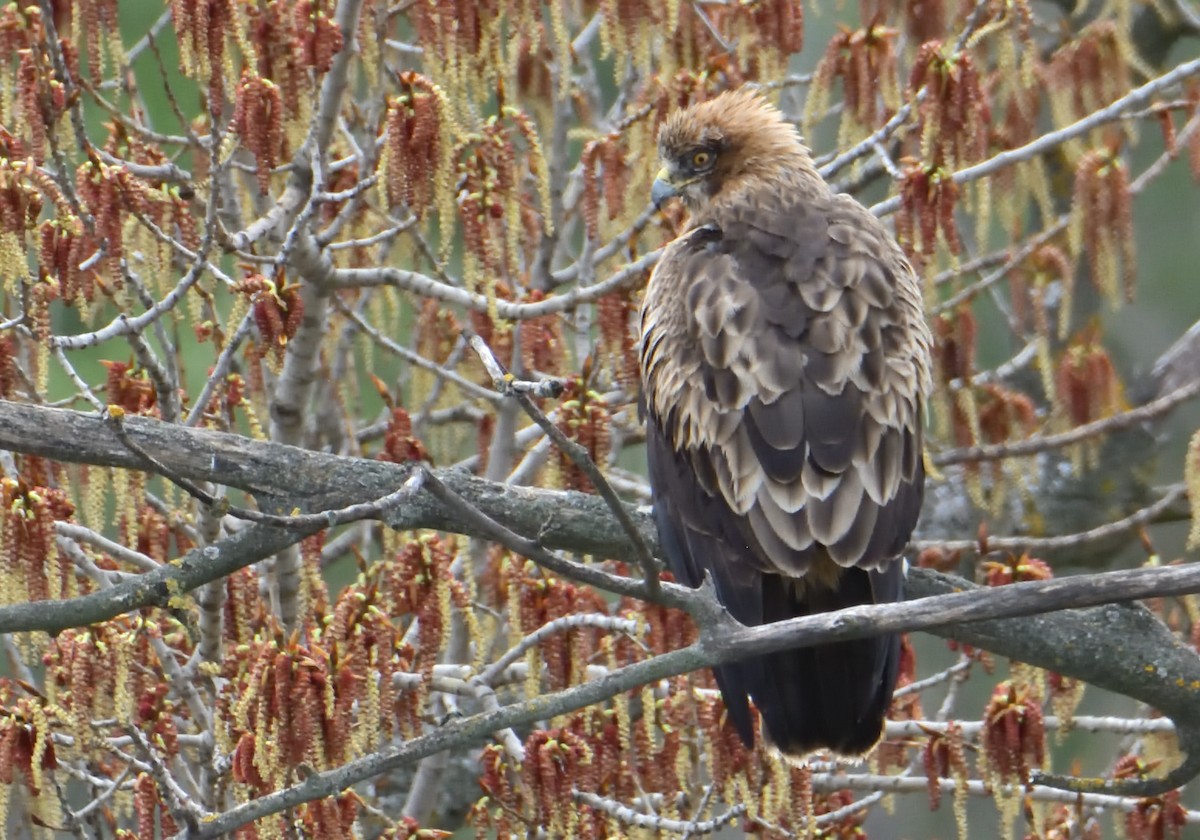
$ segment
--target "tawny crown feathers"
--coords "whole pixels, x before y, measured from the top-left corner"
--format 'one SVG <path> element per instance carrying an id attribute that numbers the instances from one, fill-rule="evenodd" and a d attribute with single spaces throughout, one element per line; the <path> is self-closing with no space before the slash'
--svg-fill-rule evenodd
<path id="1" fill-rule="evenodd" d="M 659 133 L 659 153 L 664 160 L 674 159 L 695 148 L 712 147 L 719 150 L 722 179 L 776 175 L 783 169 L 812 168 L 811 158 L 796 127 L 785 119 L 783 114 L 756 89 L 745 87 L 725 92 L 712 99 L 671 114 Z"/>

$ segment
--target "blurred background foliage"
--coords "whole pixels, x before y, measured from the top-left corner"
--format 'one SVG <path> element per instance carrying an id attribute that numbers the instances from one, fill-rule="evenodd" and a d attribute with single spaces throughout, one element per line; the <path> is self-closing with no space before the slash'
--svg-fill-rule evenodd
<path id="1" fill-rule="evenodd" d="M 522 377 L 562 377 L 568 389 L 553 418 L 600 462 L 627 499 L 646 501 L 631 352 L 639 293 L 657 248 L 686 224 L 679 207 L 657 215 L 648 204 L 656 129 L 669 110 L 744 83 L 757 83 L 799 123 L 832 182 L 885 209 L 924 279 L 940 350 L 931 447 L 936 458 L 963 447 L 1027 440 L 1105 418 L 1158 395 L 1152 365 L 1200 316 L 1193 266 L 1200 265 L 1196 73 L 1103 123 L 955 188 L 951 175 L 1037 141 L 1198 56 L 1189 3 L 940 1 L 796 4 L 779 0 L 669 0 L 321 2 L 317 0 L 177 0 L 171 7 L 139 0 L 60 0 L 0 6 L 0 114 L 7 236 L 0 244 L 7 360 L 4 397 L 87 408 L 86 383 L 100 402 L 178 422 L 207 394 L 198 423 L 338 453 L 469 466 L 494 480 L 591 490 L 585 476 L 525 431 L 525 419 L 479 394 L 492 386 L 461 336 L 469 325 Z M 288 564 L 227 583 L 223 608 L 246 610 L 224 629 L 245 662 L 209 662 L 231 674 L 258 674 L 249 626 L 273 642 L 261 654 L 325 666 L 286 631 L 327 623 L 352 593 L 385 591 L 402 632 L 418 608 L 395 576 L 429 568 L 441 617 L 479 595 L 476 659 L 558 614 L 634 608 L 580 593 L 571 605 L 541 576 L 486 546 L 363 529 L 335 553 L 309 543 L 292 567 L 303 604 L 280 610 Z M 1149 438 L 1120 438 L 1108 453 L 1089 443 L 1048 457 L 946 466 L 932 491 L 946 509 L 926 514 L 927 558 L 981 580 L 989 570 L 972 552 L 938 554 L 938 540 L 974 541 L 982 522 L 992 535 L 1061 533 L 1126 515 L 1181 477 L 1185 450 L 1200 413 L 1185 405 Z M 77 473 L 20 460 L 5 466 L 8 478 L 63 488 L 85 526 L 165 561 L 196 543 L 205 515 L 169 481 Z M 913 795 L 827 823 L 832 837 L 951 837 L 964 813 L 974 837 L 1027 833 L 1037 837 L 1160 836 L 1123 815 L 1031 805 L 972 799 L 960 815 Z M 478 799 L 480 773 L 493 800 L 472 812 L 481 834 L 524 822 L 563 834 L 568 790 L 550 813 L 551 785 L 494 750 L 468 755 L 434 804 L 418 803 L 406 778 L 373 787 L 386 809 L 451 824 Z M 1184 558 L 1188 523 L 1179 515 L 1114 552 L 1089 546 L 1041 566 L 1000 558 L 1032 575 Z M 70 369 L 52 359 L 50 336 L 71 337 L 139 313 L 179 285 L 199 247 L 210 261 L 176 306 L 135 344 L 122 334 L 68 352 Z M 1171 759 L 1171 746 L 1076 731 L 1050 750 L 1054 768 L 1108 775 L 1129 755 Z M 1055 690 L 1044 674 L 978 664 L 947 712 L 963 719 L 984 715 L 999 678 L 1040 698 Z M 311 756 L 303 745 L 291 755 L 242 766 L 234 800 L 287 784 Z M 915 638 L 916 676 L 947 675 L 972 657 L 923 636 Z M 756 803 L 743 824 L 770 835 L 772 821 L 803 831 L 800 798 Z M 409 650 L 411 671 L 466 661 L 446 633 Z M 56 87 L 55 55 L 36 20 L 46 9 L 57 25 L 76 84 Z M 214 693 L 213 708 L 228 713 L 230 756 L 252 735 L 251 712 Z M 735 804 L 749 778 L 781 784 L 779 767 L 739 777 L 696 814 Z M 584 715 L 558 722 L 559 740 L 523 732 L 529 752 L 563 748 L 570 727 L 595 735 Z M 1078 713 L 1139 716 L 1129 702 L 1088 692 Z M 301 422 L 291 429 L 271 410 L 297 382 Z M 620 818 L 581 808 L 596 836 L 631 830 Z M 23 650 L 65 669 L 69 654 L 38 639 Z M 903 767 L 931 742 L 911 738 L 881 771 Z M 663 702 L 646 693 L 615 704 L 618 717 Z M 338 83 L 335 56 L 348 38 L 359 50 Z M 151 359 L 172 373 L 179 405 L 153 378 Z M 1073 496 L 1043 482 L 1053 472 L 1091 489 Z M 316 832 L 340 819 L 313 806 L 302 816 Z M 49 260 L 43 242 L 63 230 L 67 259 Z M 7 603 L 31 594 L 29 579 L 8 577 Z M 537 657 L 513 696 L 539 692 Z M 579 662 L 548 680 L 558 688 L 584 679 Z M 162 821 L 165 808 L 151 784 L 138 800 Z M 513 617 L 515 610 L 548 587 L 541 613 Z M 1010 266 L 1006 262 L 1046 228 L 1058 231 Z M 335 273 L 301 253 L 311 234 Z M 164 499 L 152 528 L 140 492 Z M 505 301 L 546 311 L 512 320 Z M 450 380 L 412 362 L 415 355 L 454 372 Z M 1161 166 L 1134 200 L 1128 184 Z M 378 746 L 348 741 L 341 759 Z M 832 812 L 848 802 L 827 794 L 818 806 Z M 705 786 L 695 778 L 683 817 Z M 306 205 L 313 182 L 329 196 Z M 421 726 L 415 710 L 398 728 Z"/>

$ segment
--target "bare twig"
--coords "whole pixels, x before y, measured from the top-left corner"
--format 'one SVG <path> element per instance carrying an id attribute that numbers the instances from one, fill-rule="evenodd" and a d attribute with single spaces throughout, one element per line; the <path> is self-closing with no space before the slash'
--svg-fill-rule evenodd
<path id="1" fill-rule="evenodd" d="M 656 263 L 662 251 L 657 249 L 628 264 L 601 282 L 587 286 L 578 286 L 567 292 L 529 303 L 515 303 L 503 300 L 489 301 L 487 297 L 446 283 L 424 274 L 387 267 L 359 269 L 337 269 L 333 272 L 332 283 L 335 288 L 349 288 L 388 285 L 426 297 L 462 306 L 478 312 L 487 312 L 494 308 L 500 318 L 517 321 L 570 310 L 582 304 L 594 302 L 600 298 L 631 285 Z"/>
<path id="2" fill-rule="evenodd" d="M 530 394 L 541 395 L 535 390 L 537 382 L 524 390 L 512 387 L 516 380 L 508 374 L 481 337 L 472 334 L 469 342 L 487 369 L 497 390 L 516 398 L 522 408 L 547 435 L 585 474 L 597 492 L 607 503 L 630 540 L 648 586 L 653 590 L 658 587 L 658 569 L 648 546 L 626 511 L 624 505 L 584 447 L 566 437 L 560 428 L 550 421 L 530 398 Z"/>
<path id="3" fill-rule="evenodd" d="M 645 828 L 660 832 L 696 835 L 713 833 L 736 820 L 746 813 L 746 808 L 744 804 L 735 805 L 724 813 L 712 819 L 683 821 L 644 813 L 621 803 L 589 792 L 573 789 L 572 796 L 576 801 L 607 814 L 623 824 L 639 828 Z"/>
<path id="4" fill-rule="evenodd" d="M 1200 379 L 1194 379 L 1181 385 L 1175 390 L 1139 407 L 1075 427 L 1064 433 L 1034 437 L 1024 441 L 961 448 L 935 454 L 931 458 L 938 467 L 961 463 L 976 463 L 1030 455 L 1075 444 L 1101 435 L 1129 428 L 1146 421 L 1160 417 L 1200 393 Z"/>

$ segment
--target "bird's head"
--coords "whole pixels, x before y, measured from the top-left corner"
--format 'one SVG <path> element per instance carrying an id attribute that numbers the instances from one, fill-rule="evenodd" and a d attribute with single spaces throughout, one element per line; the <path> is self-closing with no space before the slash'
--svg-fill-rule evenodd
<path id="1" fill-rule="evenodd" d="M 700 210 L 715 196 L 744 179 L 776 177 L 783 170 L 811 167 L 811 160 L 796 128 L 785 120 L 780 111 L 753 88 L 741 88 L 671 114 L 659 132 L 658 147 L 661 164 L 652 188 L 652 199 L 658 207 L 672 197 L 679 196 L 693 212 Z"/>

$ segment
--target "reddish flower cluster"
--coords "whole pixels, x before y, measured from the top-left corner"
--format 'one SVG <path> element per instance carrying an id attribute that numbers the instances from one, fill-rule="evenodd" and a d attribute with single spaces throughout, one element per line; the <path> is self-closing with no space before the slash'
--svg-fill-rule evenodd
<path id="1" fill-rule="evenodd" d="M 408 412 L 400 407 L 393 407 L 384 438 L 383 451 L 378 455 L 379 459 L 396 463 L 405 463 L 413 461 L 431 461 L 429 454 L 420 440 L 413 436 L 412 423 Z"/>
<path id="2" fill-rule="evenodd" d="M 986 560 L 982 565 L 986 586 L 1001 586 L 1019 582 L 1047 580 L 1053 577 L 1053 571 L 1045 561 L 1030 557 L 1026 554 L 1009 555 L 1003 560 Z"/>
<path id="3" fill-rule="evenodd" d="M 590 390 L 583 378 L 568 381 L 559 409 L 558 426 L 566 436 L 583 446 L 592 462 L 602 467 L 606 464 L 611 445 L 611 414 L 598 394 Z M 556 451 L 558 471 L 563 488 L 593 493 L 592 482 L 583 470 L 565 453 Z"/>
<path id="4" fill-rule="evenodd" d="M 1072 204 L 1072 238 L 1075 251 L 1086 255 L 1089 268 L 1089 276 L 1095 288 L 1116 305 L 1119 285 L 1123 285 L 1125 299 L 1132 300 L 1136 276 L 1136 260 L 1132 206 L 1128 168 L 1120 159 L 1116 147 L 1106 147 L 1090 151 L 1081 158 L 1076 168 Z"/>
<path id="5" fill-rule="evenodd" d="M 1124 406 L 1124 389 L 1106 349 L 1098 341 L 1095 332 L 1089 329 L 1077 336 L 1063 353 L 1056 371 L 1057 396 L 1063 411 L 1072 425 L 1080 425 L 1091 422 L 1120 411 Z"/>
<path id="6" fill-rule="evenodd" d="M 23 242 L 27 231 L 33 230 L 36 226 L 44 204 L 42 194 L 30 179 L 33 174 L 35 162 L 32 158 L 16 160 L 0 156 L 0 230 L 13 233 Z"/>
<path id="7" fill-rule="evenodd" d="M 956 379 L 967 382 L 974 376 L 977 326 L 975 316 L 969 305 L 961 305 L 953 311 L 938 315 L 931 324 L 934 335 L 934 361 L 938 379 L 946 385 Z"/>
<path id="8" fill-rule="evenodd" d="M 154 386 L 145 370 L 135 368 L 132 363 L 101 360 L 101 364 L 107 369 L 105 389 L 108 403 L 120 407 L 128 414 L 150 414 L 156 406 L 157 395 Z"/>
<path id="9" fill-rule="evenodd" d="M 907 159 L 904 166 L 904 177 L 900 184 L 900 208 L 896 221 L 896 238 L 918 271 L 928 265 L 936 252 L 939 231 L 952 255 L 960 253 L 962 244 L 953 213 L 960 193 L 952 177 L 952 170 L 942 166 Z"/>
<path id="10" fill-rule="evenodd" d="M 637 333 L 639 329 L 637 322 L 639 307 L 632 291 L 620 291 L 601 297 L 596 306 L 596 319 L 600 334 L 598 353 L 601 362 L 611 374 L 616 383 L 630 393 L 635 393 L 639 385 L 639 365 L 637 353 Z"/>
<path id="11" fill-rule="evenodd" d="M 1038 423 L 1035 404 L 1029 396 L 1018 391 L 990 383 L 979 387 L 978 407 L 979 425 L 984 443 L 1000 443 L 1011 439 L 1015 436 L 1030 436 L 1036 431 Z"/>
<path id="12" fill-rule="evenodd" d="M 24 696 L 14 699 L 11 695 L 10 684 L 5 680 L 3 702 L 0 706 L 0 784 L 9 785 L 21 782 L 33 797 L 39 796 L 44 785 L 43 771 L 56 769 L 58 764 L 47 712 L 40 698 Z"/>
<path id="13" fill-rule="evenodd" d="M 10 399 L 20 380 L 20 374 L 17 356 L 17 344 L 12 336 L 5 336 L 0 339 L 0 399 Z"/>
<path id="14" fill-rule="evenodd" d="M 329 655 L 323 648 L 313 644 L 303 644 L 295 636 L 285 642 L 278 638 L 261 641 L 250 655 L 235 708 L 239 731 L 233 756 L 233 779 L 264 794 L 285 782 L 287 772 L 303 763 L 318 769 L 329 766 L 331 741 L 338 731 L 348 731 L 349 721 L 336 719 L 333 714 L 331 677 Z"/>
<path id="15" fill-rule="evenodd" d="M 172 0 L 171 6 L 174 25 L 188 69 L 199 82 L 207 84 L 209 111 L 215 115 L 220 114 L 225 102 L 224 74 L 226 55 L 226 37 L 233 27 L 233 0 Z"/>
<path id="16" fill-rule="evenodd" d="M 584 175 L 583 214 L 588 236 L 595 241 L 600 237 L 600 206 L 602 198 L 607 211 L 606 216 L 609 221 L 617 219 L 625 210 L 625 199 L 629 189 L 630 171 L 627 149 L 619 133 L 612 133 L 605 137 L 589 142 L 583 149 L 580 162 Z"/>
<path id="17" fill-rule="evenodd" d="M 1099 20 L 1088 24 L 1071 40 L 1066 42 L 1051 55 L 1042 72 L 1044 83 L 1062 94 L 1071 103 L 1071 118 L 1078 119 L 1118 99 L 1129 89 L 1131 68 L 1129 58 L 1128 33 L 1123 33 L 1119 24 L 1111 20 Z"/>
<path id="18" fill-rule="evenodd" d="M 1096 817 L 1087 814 L 1081 804 L 1072 805 L 1057 804 L 1042 822 L 1040 832 L 1035 825 L 1032 831 L 1024 836 L 1023 840 L 1102 840 L 1104 833 L 1101 823 Z"/>
<path id="19" fill-rule="evenodd" d="M 106 258 L 115 262 L 124 255 L 124 240 L 123 227 L 126 214 L 131 211 L 149 217 L 154 210 L 145 184 L 136 178 L 123 166 L 116 166 L 97 161 L 89 160 L 80 165 L 77 172 L 76 188 L 88 211 L 93 217 L 94 237 L 104 246 Z"/>
<path id="20" fill-rule="evenodd" d="M 1125 823 L 1126 836 L 1131 840 L 1181 840 L 1183 828 L 1188 824 L 1187 810 L 1180 801 L 1181 796 L 1179 790 L 1173 790 L 1160 796 L 1144 798 L 1138 801 L 1137 807 L 1126 816 Z"/>
<path id="21" fill-rule="evenodd" d="M 899 94 L 896 43 L 898 30 L 883 25 L 876 19 L 856 30 L 842 25 L 830 40 L 814 74 L 812 95 L 827 97 L 837 81 L 841 82 L 843 108 L 847 114 L 852 115 L 860 127 L 872 128 L 888 119 L 893 111 L 888 101 L 895 102 Z"/>
<path id="22" fill-rule="evenodd" d="M 419 42 L 429 46 L 439 63 L 447 64 L 461 53 L 472 56 L 478 56 L 483 45 L 488 24 L 500 17 L 500 4 L 493 0 L 419 0 L 413 4 L 409 13 L 416 31 Z"/>
<path id="23" fill-rule="evenodd" d="M 275 282 L 261 274 L 251 274 L 238 283 L 237 290 L 251 297 L 255 322 L 263 345 L 274 353 L 277 361 L 282 359 L 283 351 L 288 341 L 294 337 L 303 318 L 304 307 L 299 285 L 287 285 L 281 273 Z"/>
<path id="24" fill-rule="evenodd" d="M 420 219 L 434 207 L 437 180 L 445 176 L 440 172 L 442 154 L 441 145 L 445 140 L 448 118 L 443 103 L 429 78 L 414 72 L 403 72 L 399 77 L 401 95 L 389 99 L 386 121 L 385 192 L 389 209 L 405 205 Z"/>
<path id="25" fill-rule="evenodd" d="M 922 749 L 922 763 L 927 783 L 931 810 L 936 810 L 940 807 L 941 793 L 940 779 L 949 778 L 964 780 L 970 776 L 966 758 L 965 746 L 961 727 L 953 721 L 944 732 L 930 732 Z"/>
<path id="26" fill-rule="evenodd" d="M 269 193 L 271 170 L 278 166 L 285 152 L 284 107 L 280 88 L 270 79 L 245 71 L 237 90 L 233 121 L 233 127 L 247 150 L 254 156 L 256 163 L 256 177 L 260 194 L 265 196 Z"/>
<path id="27" fill-rule="evenodd" d="M 294 30 L 293 51 L 298 57 L 302 66 L 323 74 L 330 69 L 334 56 L 341 51 L 344 43 L 343 33 L 331 16 L 333 3 L 326 0 L 297 0 L 292 11 Z"/>
<path id="28" fill-rule="evenodd" d="M 0 565 L 5 576 L 23 586 L 27 600 L 43 600 L 65 594 L 74 581 L 74 569 L 69 560 L 59 552 L 56 544 L 54 521 L 70 519 L 75 509 L 61 489 L 27 485 L 24 479 L 2 478 L 0 482 Z M 16 594 L 10 589 L 8 596 Z"/>
<path id="29" fill-rule="evenodd" d="M 94 301 L 96 273 L 92 267 L 84 268 L 95 245 L 83 234 L 82 225 L 76 218 L 54 218 L 43 221 L 40 226 L 39 272 L 42 279 L 50 283 L 57 281 L 57 296 L 68 305 L 75 303 L 81 295 L 86 302 Z"/>
<path id="30" fill-rule="evenodd" d="M 16 99 L 21 123 L 26 127 L 27 149 L 29 155 L 37 165 L 45 161 L 49 134 L 64 113 L 68 104 L 67 89 L 57 78 L 44 45 L 48 42 L 48 35 L 42 21 L 42 13 L 37 3 L 7 3 L 0 11 L 0 47 L 6 56 L 19 56 L 16 77 Z M 72 43 L 64 40 L 59 42 L 67 65 L 73 75 L 78 73 L 78 55 Z"/>
<path id="31" fill-rule="evenodd" d="M 468 137 L 458 144 L 454 153 L 458 183 L 457 202 L 465 248 L 478 260 L 482 270 L 493 276 L 513 282 L 518 274 L 519 255 L 529 257 L 540 238 L 544 222 L 524 182 L 529 174 L 539 182 L 545 175 L 536 128 L 528 115 L 513 109 L 505 109 L 501 116 L 489 119 L 480 133 Z"/>
<path id="32" fill-rule="evenodd" d="M 561 376 L 566 372 L 567 358 L 567 347 L 563 332 L 563 321 L 556 313 L 523 320 L 520 329 L 520 336 L 522 369 L 526 375 L 538 374 L 552 376 Z M 535 303 L 546 299 L 545 292 L 535 289 L 529 291 L 524 302 Z"/>
<path id="33" fill-rule="evenodd" d="M 163 837 L 178 832 L 178 827 L 153 777 L 148 773 L 138 773 L 134 783 L 133 801 L 139 837 L 152 838 L 156 836 L 156 826 L 161 826 Z"/>
<path id="34" fill-rule="evenodd" d="M 528 574 L 525 568 L 513 569 L 507 583 L 508 596 L 518 598 L 518 611 L 521 633 L 529 635 L 548 622 L 567 615 L 607 612 L 605 600 L 594 590 L 540 574 Z M 590 627 L 577 627 L 553 634 L 544 639 L 539 646 L 541 659 L 546 665 L 547 690 L 556 690 L 584 681 L 584 669 L 598 652 L 601 631 Z"/>
<path id="35" fill-rule="evenodd" d="M 983 745 L 992 768 L 1003 782 L 1019 781 L 1028 784 L 1030 768 L 1041 768 L 1045 759 L 1045 726 L 1040 700 L 1029 687 L 1006 680 L 997 685 L 987 707 L 984 718 Z"/>
<path id="36" fill-rule="evenodd" d="M 922 158 L 935 168 L 953 169 L 978 161 L 986 152 L 987 126 L 990 122 L 990 106 L 985 93 L 981 75 L 970 53 L 950 54 L 940 40 L 923 43 L 914 60 L 908 88 L 910 102 L 921 88 L 925 88 L 927 94 L 918 106 L 922 130 Z"/>

